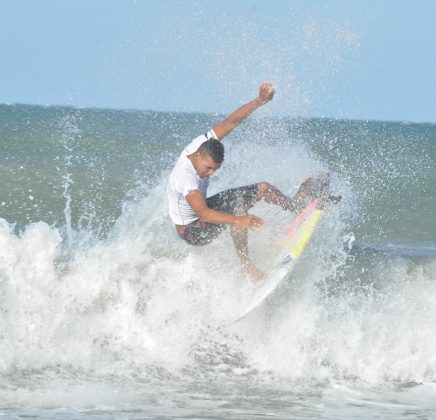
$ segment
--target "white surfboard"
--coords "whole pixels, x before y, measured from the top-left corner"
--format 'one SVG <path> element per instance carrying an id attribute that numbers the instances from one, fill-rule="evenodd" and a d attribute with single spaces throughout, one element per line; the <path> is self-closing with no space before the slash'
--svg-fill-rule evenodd
<path id="1" fill-rule="evenodd" d="M 264 302 L 267 297 L 273 293 L 273 292 L 285 277 L 292 272 L 297 262 L 310 240 L 323 213 L 322 205 L 320 199 L 316 198 L 305 207 L 290 224 L 285 235 L 278 245 L 279 249 L 279 253 L 267 278 L 262 284 L 256 287 L 248 305 L 236 319 L 238 321 L 244 318 L 256 308 Z"/>

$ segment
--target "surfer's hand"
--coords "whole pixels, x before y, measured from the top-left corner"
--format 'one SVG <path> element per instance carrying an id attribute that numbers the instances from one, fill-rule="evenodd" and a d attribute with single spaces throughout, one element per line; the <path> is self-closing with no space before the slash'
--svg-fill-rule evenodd
<path id="1" fill-rule="evenodd" d="M 259 228 L 264 224 L 263 220 L 258 217 L 254 215 L 246 215 L 242 216 L 237 216 L 236 223 L 237 226 L 241 228 L 246 229 L 254 230 Z"/>
<path id="2" fill-rule="evenodd" d="M 273 98 L 275 91 L 275 86 L 268 82 L 265 82 L 260 86 L 258 99 L 261 104 L 263 104 L 273 99 Z"/>

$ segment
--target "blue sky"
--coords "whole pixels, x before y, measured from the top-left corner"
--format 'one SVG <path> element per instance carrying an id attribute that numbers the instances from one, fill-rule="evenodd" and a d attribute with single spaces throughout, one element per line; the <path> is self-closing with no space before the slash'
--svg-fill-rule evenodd
<path id="1" fill-rule="evenodd" d="M 403 0 L 369 1 L 259 0 L 184 1 L 152 0 L 0 0 L 0 103 L 18 103 L 180 111 L 226 113 L 255 96 L 259 83 L 267 79 L 277 85 L 276 99 L 261 111 L 266 115 L 319 116 L 342 118 L 436 122 L 436 2 L 431 0 L 409 1 Z"/>

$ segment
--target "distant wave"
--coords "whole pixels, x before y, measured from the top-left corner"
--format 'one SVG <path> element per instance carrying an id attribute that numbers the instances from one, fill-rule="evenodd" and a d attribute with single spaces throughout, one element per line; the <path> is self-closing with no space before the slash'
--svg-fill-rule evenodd
<path id="1" fill-rule="evenodd" d="M 419 243 L 393 243 L 370 245 L 355 243 L 352 248 L 352 252 L 361 253 L 368 253 L 387 254 L 395 256 L 408 257 L 429 257 L 436 256 L 436 243 L 425 242 Z"/>

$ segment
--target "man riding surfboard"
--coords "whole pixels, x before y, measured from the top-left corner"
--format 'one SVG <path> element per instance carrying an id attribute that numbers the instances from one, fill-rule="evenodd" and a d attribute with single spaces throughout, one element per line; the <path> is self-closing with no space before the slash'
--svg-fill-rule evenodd
<path id="1" fill-rule="evenodd" d="M 290 198 L 269 183 L 263 182 L 226 190 L 207 198 L 208 179 L 220 168 L 224 160 L 224 147 L 221 141 L 255 110 L 273 99 L 275 89 L 272 84 L 266 82 L 261 85 L 257 97 L 239 108 L 223 121 L 204 134 L 197 137 L 182 151 L 170 175 L 167 187 L 170 216 L 175 226 L 178 235 L 191 245 L 200 246 L 208 244 L 229 226 L 234 244 L 244 270 L 256 281 L 264 276 L 251 262 L 248 256 L 247 231 L 260 228 L 263 224 L 262 219 L 247 212 L 257 203 L 262 200 L 279 206 L 283 209 L 292 211 L 301 209 L 312 194 L 314 179 L 309 177 L 300 187 L 294 197 Z"/>

